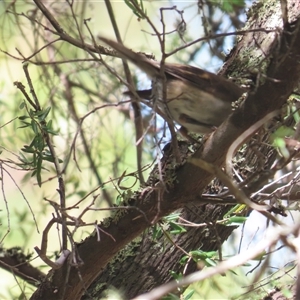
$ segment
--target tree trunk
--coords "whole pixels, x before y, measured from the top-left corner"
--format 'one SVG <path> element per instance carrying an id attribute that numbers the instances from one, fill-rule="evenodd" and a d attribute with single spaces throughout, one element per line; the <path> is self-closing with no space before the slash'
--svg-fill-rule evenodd
<path id="1" fill-rule="evenodd" d="M 173 271 L 177 274 L 182 274 L 186 275 L 194 272 L 197 268 L 197 264 L 191 259 L 187 266 L 180 263 L 180 259 L 185 255 L 182 250 L 183 249 L 187 252 L 201 248 L 202 251 L 210 251 L 220 249 L 222 242 L 227 239 L 235 227 L 212 224 L 204 227 L 188 227 L 187 232 L 171 238 L 173 243 L 163 234 L 158 240 L 153 240 L 153 230 L 148 230 L 138 239 L 126 246 L 114 259 L 97 278 L 88 291 L 89 293 L 82 299 L 89 299 L 90 296 L 103 298 L 105 294 L 102 293 L 108 288 L 117 288 L 122 294 L 122 299 L 130 299 L 144 292 L 151 290 L 161 284 L 168 282 L 174 278 L 169 271 Z M 224 207 L 207 204 L 200 207 L 194 205 L 190 205 L 181 212 L 181 217 L 192 222 L 200 224 L 221 219 L 224 213 Z"/>

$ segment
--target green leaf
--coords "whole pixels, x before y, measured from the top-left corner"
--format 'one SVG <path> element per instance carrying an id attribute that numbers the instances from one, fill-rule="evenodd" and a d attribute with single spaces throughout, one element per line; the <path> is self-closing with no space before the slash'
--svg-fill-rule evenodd
<path id="1" fill-rule="evenodd" d="M 271 139 L 274 140 L 278 138 L 285 138 L 286 136 L 290 136 L 294 134 L 294 130 L 292 128 L 284 126 L 280 126 L 275 132 L 271 134 Z"/>
<path id="2" fill-rule="evenodd" d="M 164 217 L 163 220 L 167 222 L 172 221 L 176 221 L 180 215 L 180 213 L 173 213 L 169 215 Z"/>
<path id="3" fill-rule="evenodd" d="M 26 164 L 30 163 L 30 162 L 25 155 L 21 152 L 19 152 L 19 155 L 21 156 L 18 157 L 21 162 Z M 26 152 L 25 150 L 24 152 Z M 21 150 L 22 152 L 22 149 Z"/>
<path id="4" fill-rule="evenodd" d="M 47 107 L 45 110 L 41 111 L 38 115 L 40 121 L 44 121 L 48 115 L 51 110 L 51 107 Z"/>
<path id="5" fill-rule="evenodd" d="M 116 205 L 120 205 L 121 204 L 123 199 L 122 195 L 118 194 L 116 198 Z"/>
<path id="6" fill-rule="evenodd" d="M 221 10 L 227 13 L 229 13 L 234 12 L 235 8 L 241 8 L 245 7 L 245 1 L 243 0 L 225 0 L 227 1 L 222 0 L 218 0 L 216 4 Z"/>
<path id="7" fill-rule="evenodd" d="M 194 251 L 190 251 L 190 256 L 191 254 L 194 259 L 206 260 L 204 259 L 209 258 L 211 258 L 215 256 L 216 256 L 216 251 L 211 251 L 205 252 L 201 250 L 192 250 Z"/>
<path id="8" fill-rule="evenodd" d="M 17 128 L 26 128 L 32 125 L 31 124 L 31 123 L 23 121 L 21 121 L 24 125 Z"/>
<path id="9" fill-rule="evenodd" d="M 239 224 L 239 225 L 244 223 L 247 219 L 247 217 L 243 216 L 233 216 L 229 218 L 228 221 L 225 222 L 226 225 L 229 225 L 233 223 Z"/>
<path id="10" fill-rule="evenodd" d="M 170 233 L 173 234 L 178 234 L 186 232 L 186 229 L 183 227 L 173 222 L 170 222 L 169 224 L 171 228 Z"/>
<path id="11" fill-rule="evenodd" d="M 35 151 L 36 150 L 31 147 L 26 145 L 25 144 L 23 148 L 21 148 L 21 151 L 28 153 L 34 153 Z"/>
<path id="12" fill-rule="evenodd" d="M 155 240 L 159 239 L 162 235 L 163 233 L 160 227 L 159 225 L 158 227 L 157 223 L 153 228 L 153 232 L 152 236 L 153 240 Z"/>
<path id="13" fill-rule="evenodd" d="M 216 261 L 209 258 L 207 258 L 203 261 L 205 261 L 206 266 L 211 267 L 213 267 L 217 265 Z"/>
<path id="14" fill-rule="evenodd" d="M 82 197 L 86 196 L 87 192 L 83 190 L 79 191 L 76 192 L 76 193 L 79 197 L 84 198 Z"/>
<path id="15" fill-rule="evenodd" d="M 36 167 L 37 161 L 37 157 L 36 153 L 37 152 L 33 153 L 33 161 L 32 162 L 34 167 Z"/>
<path id="16" fill-rule="evenodd" d="M 43 153 L 42 158 L 42 159 L 53 163 L 54 161 L 54 159 L 52 155 L 50 154 Z M 63 162 L 63 160 L 59 159 L 58 158 L 58 162 L 61 163 Z"/>
<path id="17" fill-rule="evenodd" d="M 34 144 L 37 149 L 41 152 L 42 152 L 45 146 L 44 140 L 42 136 L 40 134 L 36 136 L 35 139 L 35 144 Z"/>
<path id="18" fill-rule="evenodd" d="M 191 290 L 188 294 L 184 296 L 184 300 L 188 300 L 193 296 L 194 292 L 194 290 Z"/>
<path id="19" fill-rule="evenodd" d="M 138 0 L 124 0 L 125 3 L 137 17 L 141 19 L 145 19 L 144 15 L 145 17 L 147 14 L 147 12 L 145 8 L 144 10 L 143 0 L 140 0 L 138 3 Z M 140 10 L 136 8 L 137 5 L 140 9 Z M 131 3 L 134 2 L 135 4 L 135 5 Z M 142 13 L 140 12 L 141 10 L 142 12 Z"/>
<path id="20" fill-rule="evenodd" d="M 181 273 L 177 273 L 171 270 L 169 271 L 171 276 L 176 280 L 182 279 L 182 277 L 183 277 Z"/>
<path id="21" fill-rule="evenodd" d="M 277 148 L 278 148 L 278 150 L 283 157 L 287 159 L 288 157 L 289 159 L 290 153 L 288 149 L 287 149 L 285 140 L 283 138 L 279 137 L 277 138 L 275 138 L 273 142 L 273 146 Z"/>
<path id="22" fill-rule="evenodd" d="M 170 293 L 169 294 L 163 297 L 162 300 L 180 300 L 180 299 L 177 295 Z"/>
<path id="23" fill-rule="evenodd" d="M 36 176 L 39 187 L 41 187 L 42 183 L 41 175 L 42 165 L 42 161 L 43 161 L 41 157 L 39 157 L 37 161 Z"/>
<path id="24" fill-rule="evenodd" d="M 19 120 L 24 120 L 29 118 L 29 116 L 24 116 L 26 115 L 18 117 Z"/>
<path id="25" fill-rule="evenodd" d="M 25 108 L 26 106 L 26 104 L 24 100 L 23 102 L 21 102 L 20 106 L 19 104 L 19 109 L 21 109 L 21 110 Z"/>
<path id="26" fill-rule="evenodd" d="M 39 129 L 35 121 L 33 119 L 31 122 L 31 126 L 33 131 L 35 134 L 39 134 Z"/>
<path id="27" fill-rule="evenodd" d="M 54 131 L 52 127 L 52 120 L 49 120 L 45 128 L 44 126 L 43 128 L 47 133 L 54 135 L 57 135 L 58 133 L 58 131 Z"/>

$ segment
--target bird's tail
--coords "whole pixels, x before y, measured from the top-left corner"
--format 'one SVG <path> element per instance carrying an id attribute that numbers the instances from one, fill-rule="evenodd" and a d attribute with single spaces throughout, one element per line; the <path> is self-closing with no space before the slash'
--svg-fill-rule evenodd
<path id="1" fill-rule="evenodd" d="M 131 50 L 120 43 L 114 41 L 103 37 L 99 37 L 99 39 L 111 47 L 115 50 L 120 54 L 121 58 L 128 60 L 134 64 L 147 74 L 149 76 L 152 78 L 158 76 L 160 72 L 159 69 L 159 64 L 156 62 L 149 59 L 143 55 L 139 53 L 136 53 Z"/>

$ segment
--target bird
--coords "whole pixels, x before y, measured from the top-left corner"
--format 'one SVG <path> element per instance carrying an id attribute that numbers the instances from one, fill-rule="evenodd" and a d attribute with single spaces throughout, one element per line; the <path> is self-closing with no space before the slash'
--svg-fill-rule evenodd
<path id="1" fill-rule="evenodd" d="M 221 76 L 193 66 L 166 62 L 161 70 L 161 64 L 154 60 L 148 58 L 144 55 L 133 51 L 120 43 L 104 37 L 99 37 L 100 40 L 118 52 L 120 57 L 131 62 L 148 75 L 152 80 L 152 88 L 145 90 L 138 90 L 135 92 L 140 98 L 152 101 L 152 107 L 156 107 L 172 120 L 182 126 L 180 131 L 184 135 L 188 133 L 205 134 L 210 133 L 220 126 L 224 121 L 232 112 L 232 103 L 236 101 L 241 97 L 245 90 L 233 82 Z M 132 96 L 133 92 L 129 91 L 124 93 Z M 163 91 L 165 83 L 165 94 Z"/>

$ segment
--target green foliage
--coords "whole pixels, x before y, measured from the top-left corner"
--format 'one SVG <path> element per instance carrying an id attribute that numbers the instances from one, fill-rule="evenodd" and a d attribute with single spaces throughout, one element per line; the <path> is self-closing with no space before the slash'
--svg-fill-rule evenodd
<path id="1" fill-rule="evenodd" d="M 290 136 L 292 136 L 294 132 L 294 130 L 288 127 L 282 126 L 276 130 L 271 136 L 271 140 L 273 140 L 273 146 L 278 149 L 279 153 L 285 158 L 288 159 L 290 155 L 290 152 L 287 146 L 285 139 L 285 137 Z"/>
<path id="2" fill-rule="evenodd" d="M 46 119 L 52 107 L 48 107 L 39 111 L 35 111 L 31 109 L 29 109 L 26 103 L 22 102 L 19 109 L 26 109 L 27 115 L 20 116 L 19 119 L 23 125 L 18 128 L 29 128 L 32 132 L 34 136 L 30 144 L 28 145 L 24 145 L 21 151 L 28 154 L 26 156 L 21 153 L 19 158 L 21 162 L 20 166 L 24 168 L 28 168 L 33 169 L 32 176 L 36 176 L 37 181 L 39 186 L 43 185 L 42 184 L 42 180 L 41 173 L 42 169 L 45 169 L 43 162 L 46 161 L 53 163 L 54 162 L 54 158 L 49 149 L 46 140 L 48 138 L 48 134 L 51 135 L 55 135 L 58 133 L 52 129 L 52 120 L 46 121 Z M 63 160 L 59 160 L 60 164 Z"/>
<path id="3" fill-rule="evenodd" d="M 189 300 L 193 295 L 194 294 L 194 290 L 192 290 L 188 292 L 187 295 L 184 296 L 184 298 L 185 300 Z"/>
<path id="4" fill-rule="evenodd" d="M 174 235 L 182 234 L 182 233 L 186 232 L 186 229 L 177 223 L 178 217 L 181 215 L 178 213 L 174 213 L 162 218 L 162 219 L 160 223 L 153 226 L 153 231 L 152 238 L 155 240 L 159 239 L 162 235 L 163 234 L 167 235 L 167 239 L 172 239 L 171 238 L 169 234 Z"/>
<path id="5" fill-rule="evenodd" d="M 248 208 L 246 205 L 242 204 L 237 204 L 228 211 L 223 217 L 224 220 L 223 224 L 228 226 L 235 225 L 240 225 L 244 223 L 247 219 L 249 217 L 243 216 L 243 215 L 247 212 Z"/>
<path id="6" fill-rule="evenodd" d="M 185 264 L 191 256 L 195 262 L 203 262 L 205 266 L 209 267 L 212 266 L 216 266 L 217 264 L 217 262 L 215 258 L 217 256 L 217 252 L 215 251 L 210 251 L 206 252 L 201 250 L 193 250 L 195 251 L 190 251 L 190 256 L 183 256 L 181 260 L 180 261 L 181 264 Z"/>
<path id="7" fill-rule="evenodd" d="M 211 3 L 217 5 L 220 9 L 226 13 L 229 13 L 235 11 L 235 9 L 239 9 L 245 7 L 245 1 L 243 0 L 213 0 L 215 1 L 211 1 Z"/>
<path id="8" fill-rule="evenodd" d="M 233 216 L 229 218 L 225 223 L 225 225 L 240 225 L 244 223 L 247 219 L 247 217 L 241 216 Z"/>
<path id="9" fill-rule="evenodd" d="M 139 19 L 145 19 L 145 16 L 147 16 L 147 11 L 144 7 L 143 2 L 143 0 L 137 1 L 139 0 L 124 0 L 125 3 Z"/>

